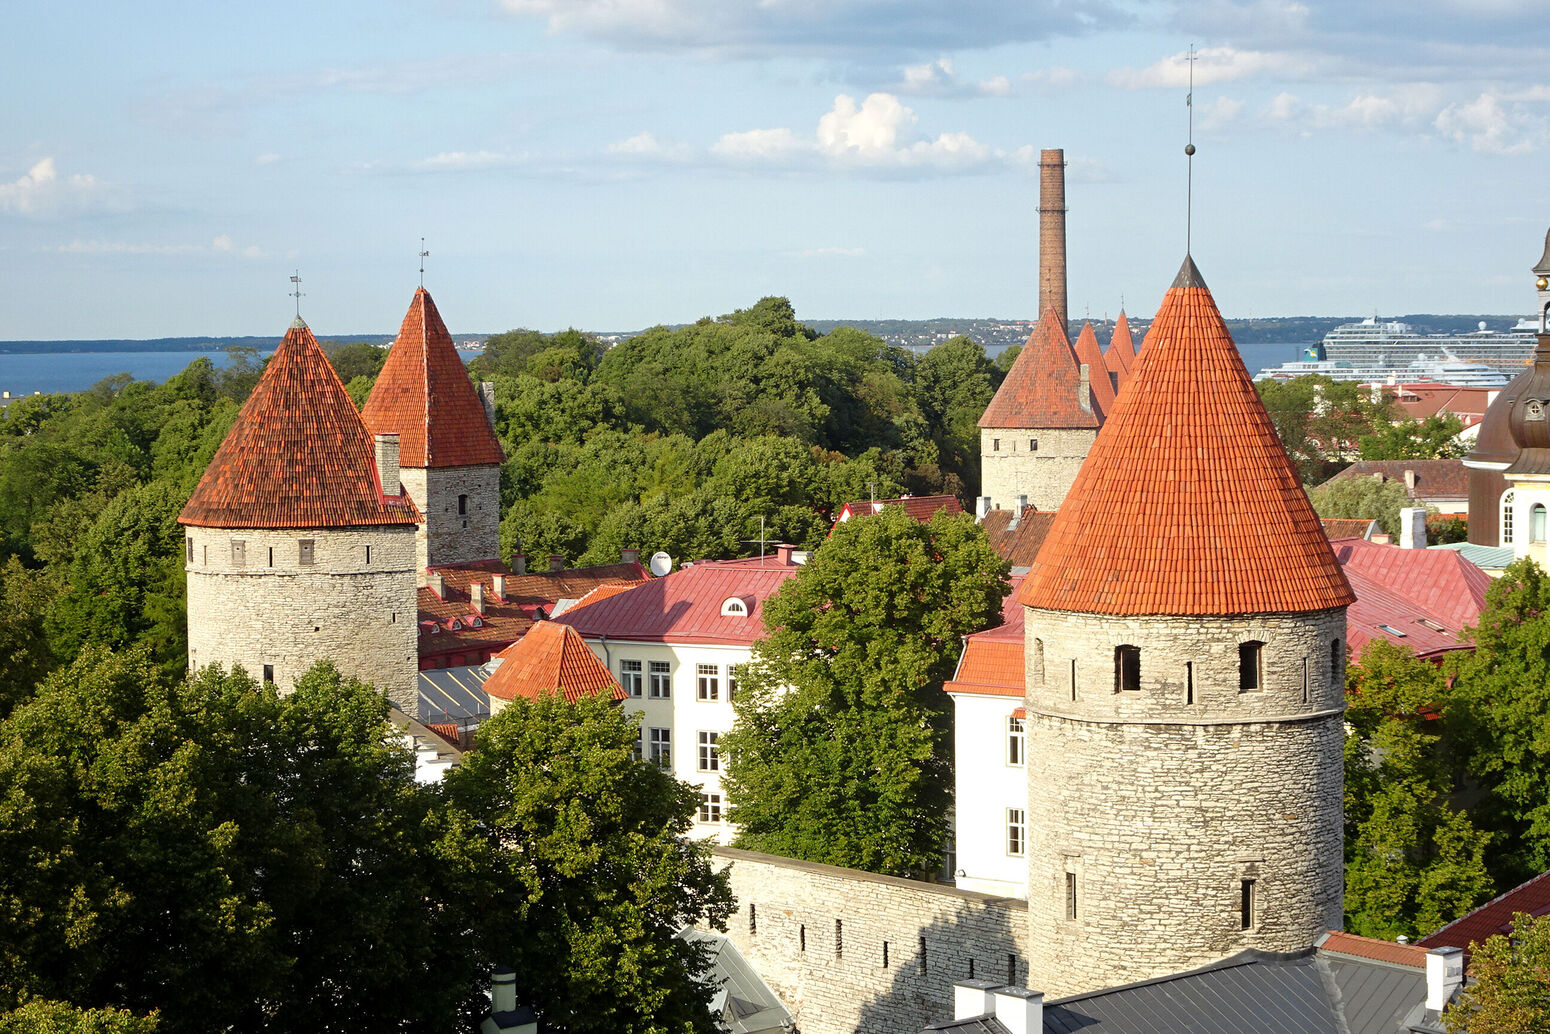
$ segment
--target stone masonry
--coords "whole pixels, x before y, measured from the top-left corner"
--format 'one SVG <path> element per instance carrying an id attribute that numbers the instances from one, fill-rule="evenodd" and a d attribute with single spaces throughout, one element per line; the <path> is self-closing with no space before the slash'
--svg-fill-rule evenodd
<path id="1" fill-rule="evenodd" d="M 229 668 L 239 665 L 257 679 L 271 666 L 273 682 L 284 692 L 318 660 L 332 660 L 341 673 L 366 681 L 387 694 L 398 709 L 415 714 L 417 659 L 414 529 L 407 524 L 346 529 L 236 529 L 186 526 L 185 565 L 188 580 L 189 660 L 191 669 L 217 663 Z M 311 564 L 304 563 L 304 542 L 311 542 Z"/>
<path id="2" fill-rule="evenodd" d="M 717 848 L 716 861 L 730 863 L 731 884 L 739 906 L 728 922 L 731 940 L 791 1010 L 802 1034 L 899 1034 L 953 1019 L 953 982 L 973 977 L 1021 985 L 1027 980 L 1030 927 L 1024 901 L 729 848 Z"/>
<path id="3" fill-rule="evenodd" d="M 499 555 L 500 493 L 500 467 L 493 465 L 434 468 L 400 468 L 400 479 L 406 492 L 420 509 L 423 519 L 416 533 L 416 560 L 421 585 L 426 584 L 425 568 L 497 559 Z M 459 496 L 467 498 L 460 511 Z"/>
<path id="4" fill-rule="evenodd" d="M 1026 495 L 1028 505 L 1042 511 L 1057 510 L 1074 481 L 1097 434 L 1097 429 L 1025 429 L 981 428 L 981 495 L 990 497 L 992 508 L 1013 509 L 1020 495 Z"/>
<path id="5" fill-rule="evenodd" d="M 1342 921 L 1344 610 L 1221 618 L 1095 615 L 1028 609 L 1026 632 L 1031 958 L 1034 987 L 1057 997 L 1173 973 L 1250 949 L 1299 951 Z M 1116 646 L 1140 647 L 1140 688 L 1122 691 L 1116 682 Z M 1261 642 L 1259 690 L 1240 690 L 1240 643 Z"/>

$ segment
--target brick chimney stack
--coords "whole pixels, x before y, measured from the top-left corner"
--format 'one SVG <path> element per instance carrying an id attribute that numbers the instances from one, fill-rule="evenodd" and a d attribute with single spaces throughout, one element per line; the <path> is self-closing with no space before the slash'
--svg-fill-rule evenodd
<path id="1" fill-rule="evenodd" d="M 1041 314 L 1052 306 L 1058 315 L 1062 331 L 1066 329 L 1068 322 L 1066 243 L 1066 214 L 1063 149 L 1043 149 L 1040 161 L 1039 308 Z"/>

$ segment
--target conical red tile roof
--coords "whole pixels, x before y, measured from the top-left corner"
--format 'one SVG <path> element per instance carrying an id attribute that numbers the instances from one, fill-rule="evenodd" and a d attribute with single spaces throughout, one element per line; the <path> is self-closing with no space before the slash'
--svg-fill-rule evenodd
<path id="1" fill-rule="evenodd" d="M 291 326 L 178 519 L 185 525 L 233 528 L 324 528 L 417 523 L 419 513 L 406 495 L 388 498 L 380 493 L 373 440 L 349 396 L 309 328 L 298 318 Z"/>
<path id="2" fill-rule="evenodd" d="M 1120 387 L 1124 385 L 1133 371 L 1136 355 L 1126 315 L 1122 310 L 1117 320 L 1108 350 L 1103 355 L 1110 371 L 1117 374 Z"/>
<path id="3" fill-rule="evenodd" d="M 1098 435 L 1019 593 L 1019 601 L 1035 608 L 1109 614 L 1221 615 L 1316 611 L 1346 606 L 1355 599 L 1210 293 L 1188 257 L 1155 318 L 1131 382 Z"/>
<path id="4" fill-rule="evenodd" d="M 1078 362 L 1088 366 L 1090 388 L 1094 405 L 1101 421 L 1114 409 L 1115 387 L 1109 376 L 1109 368 L 1103 356 L 1091 321 L 1085 321 L 1073 350 Z"/>
<path id="5" fill-rule="evenodd" d="M 502 463 L 505 454 L 486 417 L 484 408 L 429 293 L 422 287 L 417 290 L 383 368 L 361 413 L 372 432 L 397 432 L 401 439 L 400 465 L 417 468 L 469 466 Z"/>
<path id="6" fill-rule="evenodd" d="M 497 655 L 503 661 L 483 685 L 484 691 L 493 697 L 506 700 L 533 699 L 558 691 L 572 704 L 584 697 L 606 693 L 613 699 L 624 699 L 625 693 L 608 669 L 593 653 L 579 634 L 570 626 L 550 621 L 541 621 L 531 627 L 523 637 Z"/>
<path id="7" fill-rule="evenodd" d="M 1078 404 L 1079 367 L 1058 314 L 1050 307 L 1039 320 L 1008 374 L 979 421 L 979 427 L 1056 429 L 1097 428 L 1100 424 L 1100 415 Z"/>

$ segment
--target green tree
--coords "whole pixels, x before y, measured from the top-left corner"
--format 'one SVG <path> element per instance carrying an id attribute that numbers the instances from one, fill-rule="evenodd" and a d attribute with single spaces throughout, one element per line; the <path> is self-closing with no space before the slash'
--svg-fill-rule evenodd
<path id="1" fill-rule="evenodd" d="M 507 965 L 516 970 L 518 1000 L 536 1010 L 543 1028 L 576 1032 L 716 1031 L 708 1006 L 713 992 L 703 949 L 674 935 L 685 925 L 705 922 L 721 930 L 734 905 L 724 874 L 714 872 L 708 845 L 687 838 L 698 801 L 695 789 L 633 756 L 639 730 L 636 719 L 598 696 L 572 705 L 555 693 L 533 701 L 515 701 L 479 728 L 476 749 L 444 780 L 448 807 L 439 853 L 455 871 L 459 899 L 470 903 L 469 921 L 479 957 L 486 966 Z"/>
<path id="2" fill-rule="evenodd" d="M 1495 934 L 1474 948 L 1470 961 L 1470 981 L 1445 1012 L 1443 1017 L 1448 1034 L 1521 1034 L 1550 1030 L 1550 916 L 1535 916 L 1522 912 L 1514 914 L 1511 935 Z"/>
<path id="3" fill-rule="evenodd" d="M 896 508 L 841 524 L 808 564 L 763 606 L 767 633 L 740 681 L 736 725 L 721 741 L 726 762 L 725 784 L 742 847 L 896 875 L 920 874 L 939 863 L 949 789 L 948 699 L 941 689 L 958 656 L 961 635 L 996 624 L 1007 588 L 1005 564 L 992 552 L 982 530 L 968 516 L 941 513 L 925 525 Z"/>
<path id="4" fill-rule="evenodd" d="M 138 1016 L 124 1010 L 110 1009 L 82 1009 L 64 1002 L 32 999 L 11 1011 L 0 1013 L 0 1034 L 153 1034 L 160 1028 L 156 1015 Z"/>
<path id="5" fill-rule="evenodd" d="M 1448 803 L 1455 786 L 1442 739 L 1450 718 L 1449 689 L 1440 669 L 1403 648 L 1379 639 L 1368 644 L 1359 662 L 1348 667 L 1347 741 L 1345 745 L 1346 927 L 1354 933 L 1385 939 L 1426 935 L 1489 897 L 1493 886 L 1483 858 L 1492 835 L 1476 828 L 1468 816 Z"/>
<path id="6" fill-rule="evenodd" d="M 1452 413 L 1438 413 L 1421 420 L 1375 421 L 1371 432 L 1359 439 L 1359 455 L 1364 460 L 1438 459 L 1460 457 L 1469 449 L 1456 438 L 1463 430 L 1462 420 Z"/>
<path id="7" fill-rule="evenodd" d="M 1418 505 L 1410 498 L 1402 482 L 1360 476 L 1347 476 L 1332 479 L 1308 491 L 1309 498 L 1317 514 L 1324 518 L 1353 518 L 1376 519 L 1383 530 L 1392 536 L 1398 536 L 1400 532 L 1400 509 Z"/>
<path id="8" fill-rule="evenodd" d="M 342 382 L 348 384 L 357 377 L 364 377 L 374 380 L 384 366 L 388 353 L 388 348 L 361 342 L 344 344 L 331 344 L 324 347 L 325 354 Z"/>
<path id="9" fill-rule="evenodd" d="M 37 684 L 52 668 L 57 661 L 45 636 L 43 621 L 49 602 L 50 593 L 39 574 L 23 567 L 17 557 L 11 556 L 0 568 L 0 720 L 9 714 L 14 707 L 32 695 Z"/>
<path id="10" fill-rule="evenodd" d="M 971 338 L 959 336 L 930 349 L 914 367 L 913 384 L 916 402 L 938 446 L 941 466 L 959 477 L 972 495 L 978 494 L 979 476 L 979 419 L 994 395 L 995 369 L 980 345 Z"/>

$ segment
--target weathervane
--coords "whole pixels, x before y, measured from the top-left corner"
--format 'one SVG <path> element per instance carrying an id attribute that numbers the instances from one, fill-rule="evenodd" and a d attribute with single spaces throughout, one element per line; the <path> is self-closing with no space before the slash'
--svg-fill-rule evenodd
<path id="1" fill-rule="evenodd" d="M 1193 67 L 1195 60 L 1195 49 L 1192 42 L 1188 50 L 1189 77 L 1189 88 L 1186 97 L 1186 105 L 1188 109 L 1188 135 L 1185 150 L 1187 161 L 1186 218 L 1186 255 L 1190 254 L 1191 246 L 1192 212 L 1192 159 L 1196 149 L 1192 142 L 1193 134 Z"/>
<path id="2" fill-rule="evenodd" d="M 421 249 L 418 254 L 420 259 L 420 266 L 419 270 L 420 276 L 420 287 L 423 288 L 425 265 L 424 261 L 430 254 L 428 250 L 425 250 L 425 237 L 421 236 Z"/>
<path id="3" fill-rule="evenodd" d="M 303 295 L 301 288 L 302 279 L 299 274 L 299 269 L 288 278 L 293 286 L 293 290 L 288 293 L 296 299 L 296 315 L 299 320 L 299 300 Z"/>

